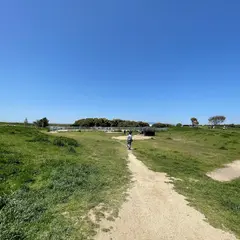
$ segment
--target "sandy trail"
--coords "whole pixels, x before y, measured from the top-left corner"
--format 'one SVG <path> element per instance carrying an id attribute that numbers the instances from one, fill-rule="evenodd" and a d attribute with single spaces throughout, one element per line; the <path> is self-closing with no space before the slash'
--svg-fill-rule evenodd
<path id="1" fill-rule="evenodd" d="M 208 224 L 205 220 L 204 215 L 188 205 L 188 204 L 184 197 L 175 191 L 172 184 L 166 183 L 169 180 L 164 173 L 158 173 L 150 170 L 129 151 L 129 167 L 133 175 L 133 185 L 131 189 L 129 189 L 129 196 L 127 201 L 122 206 L 119 213 L 119 217 L 113 222 L 108 221 L 105 219 L 101 221 L 101 228 L 96 236 L 96 240 L 201 240 L 235 240 L 236 238 L 231 234 L 215 228 Z M 102 231 L 103 228 L 112 229 L 108 232 Z"/>
<path id="2" fill-rule="evenodd" d="M 133 135 L 133 140 L 147 140 L 152 139 L 152 137 L 140 135 Z M 127 136 L 118 136 L 116 137 L 112 137 L 113 139 L 120 140 L 126 140 L 127 138 Z"/>

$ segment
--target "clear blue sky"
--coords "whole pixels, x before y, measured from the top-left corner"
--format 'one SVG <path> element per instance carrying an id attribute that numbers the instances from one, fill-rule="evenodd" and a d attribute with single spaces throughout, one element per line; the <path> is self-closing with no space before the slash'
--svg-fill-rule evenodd
<path id="1" fill-rule="evenodd" d="M 27 0 L 1 0 L 0 5 L 0 121 L 23 121 L 26 116 L 31 121 L 47 116 L 51 122 L 71 123 L 80 118 L 89 117 L 103 117 L 175 123 L 179 122 L 188 123 L 191 117 L 196 117 L 204 124 L 211 115 L 224 114 L 230 122 L 240 123 L 240 0 L 204 0 L 200 1 L 186 0 L 65 0 L 43 0 L 39 1 Z"/>

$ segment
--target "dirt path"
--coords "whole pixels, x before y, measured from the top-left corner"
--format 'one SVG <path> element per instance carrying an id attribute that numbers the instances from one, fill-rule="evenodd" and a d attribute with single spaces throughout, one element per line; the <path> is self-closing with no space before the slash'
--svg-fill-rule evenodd
<path id="1" fill-rule="evenodd" d="M 133 135 L 133 140 L 148 140 L 152 138 L 152 137 L 140 135 Z M 116 137 L 112 137 L 113 139 L 120 140 L 126 140 L 127 138 L 127 136 L 118 136 Z"/>
<path id="2" fill-rule="evenodd" d="M 193 208 L 187 205 L 188 204 L 184 197 L 173 190 L 173 185 L 165 182 L 169 181 L 169 180 L 164 173 L 157 173 L 150 170 L 129 151 L 129 167 L 133 175 L 133 185 L 129 192 L 128 200 L 122 206 L 119 213 L 119 217 L 113 222 L 105 220 L 101 221 L 101 229 L 112 229 L 108 232 L 99 230 L 95 240 L 201 240 L 235 240 L 236 238 L 231 234 L 214 228 L 204 221 L 204 216 Z"/>

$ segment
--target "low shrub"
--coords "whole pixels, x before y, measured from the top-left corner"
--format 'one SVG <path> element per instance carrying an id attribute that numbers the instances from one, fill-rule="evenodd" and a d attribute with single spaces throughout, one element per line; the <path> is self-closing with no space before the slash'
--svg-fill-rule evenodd
<path id="1" fill-rule="evenodd" d="M 78 147 L 79 145 L 77 141 L 75 139 L 64 137 L 60 136 L 62 137 L 56 137 L 53 142 L 54 145 L 62 147 L 65 146 L 71 146 Z"/>
<path id="2" fill-rule="evenodd" d="M 155 136 L 155 129 L 153 128 L 147 127 L 143 129 L 143 132 L 144 136 Z"/>
<path id="3" fill-rule="evenodd" d="M 235 139 L 231 141 L 228 142 L 234 144 L 238 144 L 239 142 Z"/>
<path id="4" fill-rule="evenodd" d="M 69 146 L 68 149 L 69 152 L 72 153 L 76 153 L 76 149 L 72 146 Z"/>
<path id="5" fill-rule="evenodd" d="M 60 137 L 58 137 L 54 139 L 53 142 L 54 145 L 62 147 L 66 145 L 64 140 Z"/>
<path id="6" fill-rule="evenodd" d="M 39 135 L 37 135 L 30 140 L 28 141 L 31 142 L 50 142 L 48 136 L 43 134 Z"/>
<path id="7" fill-rule="evenodd" d="M 231 136 L 231 134 L 225 133 L 221 135 L 223 138 L 230 138 Z"/>
<path id="8" fill-rule="evenodd" d="M 222 150 L 226 150 L 228 149 L 224 146 L 222 146 L 218 149 Z"/>

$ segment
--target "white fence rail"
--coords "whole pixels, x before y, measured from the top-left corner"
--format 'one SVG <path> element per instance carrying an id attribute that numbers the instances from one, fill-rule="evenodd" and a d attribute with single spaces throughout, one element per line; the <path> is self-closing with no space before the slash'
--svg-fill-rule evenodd
<path id="1" fill-rule="evenodd" d="M 78 127 L 74 126 L 69 127 L 57 126 L 50 126 L 48 127 L 50 131 L 66 132 L 67 131 L 95 131 L 112 132 L 118 132 L 122 131 L 123 133 L 124 129 L 126 131 L 140 131 L 144 128 L 142 127 Z M 165 131 L 169 128 L 155 128 L 156 131 Z"/>

